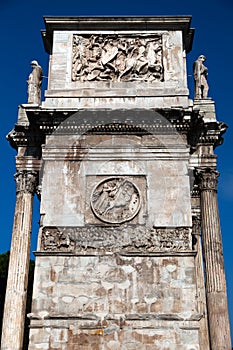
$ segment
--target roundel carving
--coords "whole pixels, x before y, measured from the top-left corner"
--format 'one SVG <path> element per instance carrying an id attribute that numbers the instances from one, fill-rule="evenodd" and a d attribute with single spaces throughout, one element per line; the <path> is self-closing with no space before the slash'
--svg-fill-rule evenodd
<path id="1" fill-rule="evenodd" d="M 136 185 L 127 179 L 120 177 L 110 177 L 98 183 L 94 189 L 91 196 L 91 206 L 94 213 L 99 219 L 105 222 L 110 223 L 121 223 L 129 221 L 135 217 L 138 213 L 141 205 L 140 200 L 140 194 L 139 190 Z"/>

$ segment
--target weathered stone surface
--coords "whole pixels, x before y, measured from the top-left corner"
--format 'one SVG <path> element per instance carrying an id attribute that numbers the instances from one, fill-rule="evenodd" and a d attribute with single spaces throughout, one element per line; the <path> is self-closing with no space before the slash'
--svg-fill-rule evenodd
<path id="1" fill-rule="evenodd" d="M 132 221 L 144 225 L 146 220 L 149 227 L 174 227 L 191 226 L 190 196 L 189 177 L 187 173 L 188 161 L 188 148 L 184 145 L 184 141 L 175 133 L 165 139 L 163 134 L 156 137 L 150 136 L 141 136 L 129 138 L 123 135 L 116 135 L 102 136 L 90 135 L 86 137 L 58 135 L 48 139 L 48 144 L 44 147 L 43 156 L 45 161 L 42 188 L 43 193 L 41 207 L 41 212 L 45 214 L 43 222 L 45 226 L 84 226 L 84 224 L 100 224 L 104 222 L 94 215 L 90 205 L 93 189 L 101 182 L 112 176 L 118 176 L 135 183 L 140 192 L 141 206 L 137 216 Z M 53 204 L 51 206 L 51 198 L 54 198 Z M 57 188 L 62 188 L 62 191 L 57 191 Z"/>
<path id="2" fill-rule="evenodd" d="M 227 299 L 226 288 L 226 281 L 225 277 L 224 266 L 220 225 L 218 213 L 218 206 L 216 193 L 217 189 L 217 181 L 219 174 L 216 170 L 206 168 L 208 169 L 199 171 L 199 176 L 201 196 L 202 222 L 203 244 L 206 270 L 206 283 L 207 301 L 209 317 L 210 337 L 211 348 L 214 350 L 218 350 L 222 349 L 226 350 L 231 348 L 230 333 Z M 218 328 L 218 324 L 221 324 L 221 334 L 219 334 Z"/>
<path id="3" fill-rule="evenodd" d="M 27 81 L 28 85 L 28 103 L 31 104 L 35 104 L 39 105 L 41 102 L 41 92 L 42 78 L 43 72 L 42 74 L 42 69 L 36 60 L 32 60 L 34 61 L 31 61 L 32 72 L 31 72 Z"/>
<path id="4" fill-rule="evenodd" d="M 140 349 L 145 350 L 164 349 L 199 350 L 198 341 L 198 330 L 193 326 L 189 327 L 192 329 L 173 329 L 170 324 L 166 329 L 162 330 L 156 327 L 142 329 L 139 324 L 139 328 L 130 326 L 122 322 L 122 324 L 111 322 L 107 322 L 104 326 L 94 327 L 87 325 L 79 327 L 78 323 L 69 325 L 71 327 L 60 330 L 51 327 L 43 328 L 40 333 L 44 339 L 44 343 L 38 343 L 38 332 L 36 329 L 32 329 L 31 333 L 38 350 L 45 350 L 61 348 L 64 350 L 77 350 L 81 349 L 90 350 L 94 349 L 103 350 L 112 350 L 125 349 L 136 350 Z M 47 343 L 51 344 L 49 348 Z M 29 347 L 30 350 L 34 349 Z"/>
<path id="5" fill-rule="evenodd" d="M 183 42 L 188 43 L 190 39 L 189 34 L 192 30 L 184 28 L 188 23 L 182 25 L 175 30 L 167 18 L 167 27 L 160 21 L 156 21 L 152 18 L 136 19 L 130 21 L 124 20 L 123 27 L 119 26 L 119 20 L 107 22 L 108 28 L 101 32 L 96 30 L 88 20 L 84 25 L 87 31 L 61 28 L 56 27 L 53 33 L 53 59 L 50 63 L 49 87 L 46 93 L 46 100 L 43 104 L 44 107 L 55 108 L 59 107 L 100 108 L 104 105 L 108 108 L 114 109 L 121 108 L 144 108 L 145 104 L 149 108 L 160 107 L 164 108 L 172 106 L 189 107 L 185 60 L 183 48 Z M 138 29 L 146 22 L 150 23 L 151 31 Z M 48 20 L 47 24 L 53 31 L 53 23 Z M 102 18 L 103 26 L 106 19 Z M 90 34 L 87 32 L 92 28 Z"/>
<path id="6" fill-rule="evenodd" d="M 25 104 L 20 106 L 17 123 L 8 136 L 11 145 L 18 150 L 16 165 L 18 171 L 16 212 L 12 247 L 13 257 L 11 262 L 4 331 L 4 350 L 14 349 L 21 350 L 24 306 L 32 206 L 32 195 L 35 190 L 36 179 L 32 173 L 41 169 L 36 191 L 41 195 L 41 216 L 37 250 L 32 310 L 30 314 L 30 350 L 119 349 L 221 350 L 230 348 L 229 327 L 220 230 L 217 206 L 216 156 L 213 149 L 221 143 L 227 125 L 216 121 L 214 102 L 210 99 L 188 100 L 186 54 L 191 49 L 193 32 L 190 28 L 190 17 L 183 17 L 107 18 L 46 17 L 43 35 L 46 50 L 51 55 L 48 84 L 44 102 L 40 105 Z M 30 184 L 24 176 L 27 172 L 34 181 Z M 25 254 L 15 254 L 22 250 Z"/>
<path id="7" fill-rule="evenodd" d="M 161 82 L 163 78 L 162 43 L 162 34 L 141 36 L 137 35 L 93 35 L 88 35 L 73 35 L 73 41 L 72 80 L 87 81 L 106 81 L 110 80 L 115 81 L 148 81 L 152 82 L 156 80 Z"/>
<path id="8" fill-rule="evenodd" d="M 54 257 L 44 256 L 38 257 L 36 272 L 39 284 L 35 287 L 33 301 L 33 317 L 39 317 L 40 312 L 45 312 L 47 317 L 56 317 L 60 316 L 85 318 L 91 315 L 96 319 L 116 317 L 121 313 L 123 317 L 137 314 L 141 317 L 152 312 L 151 317 L 158 317 L 158 314 L 169 314 L 182 319 L 190 319 L 193 314 L 197 313 L 195 297 L 195 274 L 193 257 L 186 256 L 180 257 L 149 257 L 112 255 L 100 256 L 63 257 L 59 256 Z M 170 288 L 163 288 L 169 283 Z"/>
<path id="9" fill-rule="evenodd" d="M 195 94 L 194 99 L 200 100 L 201 99 L 207 99 L 209 87 L 207 82 L 208 70 L 206 66 L 204 66 L 204 61 L 205 63 L 206 58 L 204 55 L 200 55 L 196 61 L 194 63 L 193 68 L 194 74 L 195 90 Z"/>
<path id="10" fill-rule="evenodd" d="M 67 257 L 37 257 L 36 275 L 39 283 L 34 290 L 33 312 L 30 316 L 35 327 L 40 324 L 46 326 L 37 338 L 38 330 L 32 328 L 31 335 L 33 342 L 39 349 L 43 349 L 43 342 L 55 342 L 58 348 L 69 349 L 78 345 L 82 348 L 101 347 L 105 349 L 111 348 L 128 347 L 147 349 L 148 344 L 152 348 L 175 345 L 174 349 L 184 348 L 193 345 L 198 349 L 198 332 L 191 325 L 189 331 L 182 329 L 182 325 L 175 328 L 172 322 L 195 322 L 203 316 L 198 313 L 195 297 L 196 292 L 194 262 L 193 257 L 130 257 L 115 255 L 117 256 Z M 60 331 L 48 327 L 59 318 L 64 320 Z M 170 330 L 168 335 L 163 322 L 168 322 Z M 72 318 L 81 320 L 71 322 Z M 159 322 L 154 329 L 154 322 Z M 169 284 L 170 288 L 165 288 Z"/>
<path id="11" fill-rule="evenodd" d="M 169 252 L 183 252 L 192 250 L 191 243 L 191 233 L 189 228 L 180 227 L 178 228 L 154 228 L 148 229 L 144 226 L 142 226 L 138 225 L 128 225 L 112 227 L 102 226 L 89 226 L 72 228 L 63 227 L 58 228 L 50 227 L 44 227 L 42 232 L 40 250 L 47 252 L 67 252 L 75 254 L 76 253 L 91 253 L 99 251 L 99 253 L 113 252 L 138 253 Z"/>
<path id="12" fill-rule="evenodd" d="M 28 277 L 30 252 L 32 218 L 33 194 L 35 190 L 37 179 L 37 172 L 20 171 L 15 175 L 16 183 L 16 190 L 17 194 L 16 199 L 15 212 L 12 237 L 8 276 L 6 294 L 4 308 L 4 313 L 2 329 L 1 348 L 3 350 L 7 350 L 12 349 L 17 350 L 21 350 L 23 345 L 23 334 L 26 306 Z"/>

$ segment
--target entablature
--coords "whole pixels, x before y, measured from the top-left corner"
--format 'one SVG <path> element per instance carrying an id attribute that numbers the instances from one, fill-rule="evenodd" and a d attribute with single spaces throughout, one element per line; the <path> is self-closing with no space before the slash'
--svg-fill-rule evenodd
<path id="1" fill-rule="evenodd" d="M 52 133 L 70 135 L 74 134 L 81 135 L 175 135 L 179 135 L 183 137 L 188 147 L 189 145 L 191 154 L 196 152 L 198 148 L 208 146 L 214 148 L 223 142 L 222 136 L 226 130 L 227 126 L 225 123 L 215 121 L 205 122 L 202 116 L 197 109 L 193 110 L 191 107 L 187 109 L 182 108 L 152 109 L 136 109 L 128 110 L 120 109 L 116 110 L 106 109 L 91 110 L 79 109 L 47 109 L 39 107 L 35 108 L 29 105 L 22 105 L 20 108 L 19 118 L 14 128 L 7 136 L 12 147 L 16 149 L 20 147 L 24 149 L 25 153 L 20 155 L 32 156 L 40 158 L 41 154 L 41 147 L 45 142 L 46 135 L 54 134 Z M 200 152 L 204 155 L 209 152 Z"/>

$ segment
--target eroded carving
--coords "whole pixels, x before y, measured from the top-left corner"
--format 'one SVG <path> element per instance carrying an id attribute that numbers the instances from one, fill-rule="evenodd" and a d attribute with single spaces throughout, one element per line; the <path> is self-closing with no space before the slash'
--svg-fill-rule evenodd
<path id="1" fill-rule="evenodd" d="M 37 172 L 33 171 L 25 171 L 21 170 L 23 171 L 18 171 L 14 176 L 16 183 L 16 193 L 22 192 L 25 193 L 29 193 L 33 194 L 35 192 L 37 183 Z"/>
<path id="2" fill-rule="evenodd" d="M 95 188 L 91 196 L 91 206 L 94 213 L 99 219 L 105 222 L 112 223 L 122 223 L 130 220 L 134 218 L 139 211 L 140 207 L 140 196 L 138 188 L 132 182 L 127 179 L 119 177 L 111 177 L 100 182 Z"/>
<path id="3" fill-rule="evenodd" d="M 41 93 L 42 77 L 43 75 L 41 66 L 40 66 L 36 60 L 32 60 L 34 61 L 31 61 L 32 72 L 30 74 L 27 81 L 28 85 L 28 103 L 31 104 L 40 104 L 41 102 Z"/>
<path id="4" fill-rule="evenodd" d="M 107 80 L 118 81 L 133 81 L 137 80 L 146 81 L 163 81 L 162 46 L 162 35 L 156 34 L 152 35 L 138 36 L 130 35 L 126 36 L 118 35 L 117 37 L 113 35 L 73 35 L 73 56 L 72 79 L 74 81 L 78 80 L 83 82 L 96 80 L 103 81 Z"/>
<path id="5" fill-rule="evenodd" d="M 156 240 L 155 238 L 156 243 L 159 248 L 159 250 L 166 251 L 182 251 L 189 250 L 191 249 L 190 242 L 190 229 L 181 227 L 180 228 L 170 229 L 163 228 L 159 228 L 155 229 L 156 234 L 155 236 Z"/>
<path id="6" fill-rule="evenodd" d="M 200 215 L 193 215 L 192 218 L 192 234 L 195 235 L 201 235 L 201 220 Z"/>
<path id="7" fill-rule="evenodd" d="M 206 191 L 210 190 L 213 191 L 217 191 L 218 182 L 219 172 L 211 168 L 207 168 L 203 169 L 198 169 L 197 172 L 197 179 L 199 183 L 199 187 L 201 191 Z"/>
<path id="8" fill-rule="evenodd" d="M 97 250 L 111 250 L 111 252 L 123 251 L 124 252 L 179 252 L 191 250 L 191 231 L 189 227 L 169 228 L 155 228 L 149 229 L 144 226 L 136 225 L 124 225 L 120 227 L 105 227 L 94 226 L 63 228 L 56 228 L 52 227 L 44 228 L 42 234 L 41 247 L 41 251 L 67 252 L 93 252 Z"/>
<path id="9" fill-rule="evenodd" d="M 66 229 L 60 230 L 56 228 L 46 228 L 43 230 L 42 237 L 42 241 L 41 239 L 42 245 L 42 249 L 46 251 L 52 251 L 56 250 L 61 251 L 71 251 L 74 249 L 75 245 L 74 241 L 71 236 L 69 231 L 68 233 Z"/>
<path id="10" fill-rule="evenodd" d="M 195 86 L 195 94 L 194 98 L 197 99 L 203 99 L 207 98 L 208 94 L 209 87 L 207 81 L 208 70 L 207 67 L 202 63 L 205 62 L 206 58 L 204 55 L 200 55 L 193 65 L 194 78 Z"/>

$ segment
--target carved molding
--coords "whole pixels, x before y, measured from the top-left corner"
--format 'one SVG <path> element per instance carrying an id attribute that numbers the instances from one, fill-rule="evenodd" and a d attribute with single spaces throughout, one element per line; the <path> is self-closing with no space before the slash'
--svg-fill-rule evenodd
<path id="1" fill-rule="evenodd" d="M 14 176 L 16 183 L 16 193 L 22 192 L 25 193 L 29 193 L 34 194 L 36 189 L 37 181 L 37 172 L 33 171 L 29 171 L 23 170 L 22 171 L 18 171 Z"/>
<path id="2" fill-rule="evenodd" d="M 187 227 L 171 228 L 155 228 L 149 229 L 144 226 L 136 225 L 124 225 L 117 227 L 106 227 L 94 226 L 63 228 L 47 227 L 43 228 L 41 242 L 41 251 L 54 252 L 87 252 L 111 250 L 111 252 L 123 251 L 126 252 L 174 252 L 191 251 L 191 229 Z"/>
<path id="3" fill-rule="evenodd" d="M 100 35 L 93 35 L 87 34 L 79 35 L 75 34 L 73 37 L 73 54 L 72 81 L 110 81 L 148 81 L 150 82 L 163 80 L 162 45 L 162 34 L 138 35 Z"/>
<path id="4" fill-rule="evenodd" d="M 206 168 L 204 169 L 198 169 L 197 172 L 197 176 L 199 184 L 199 187 L 200 191 L 217 191 L 218 182 L 218 178 L 220 174 L 215 170 L 210 168 Z"/>

